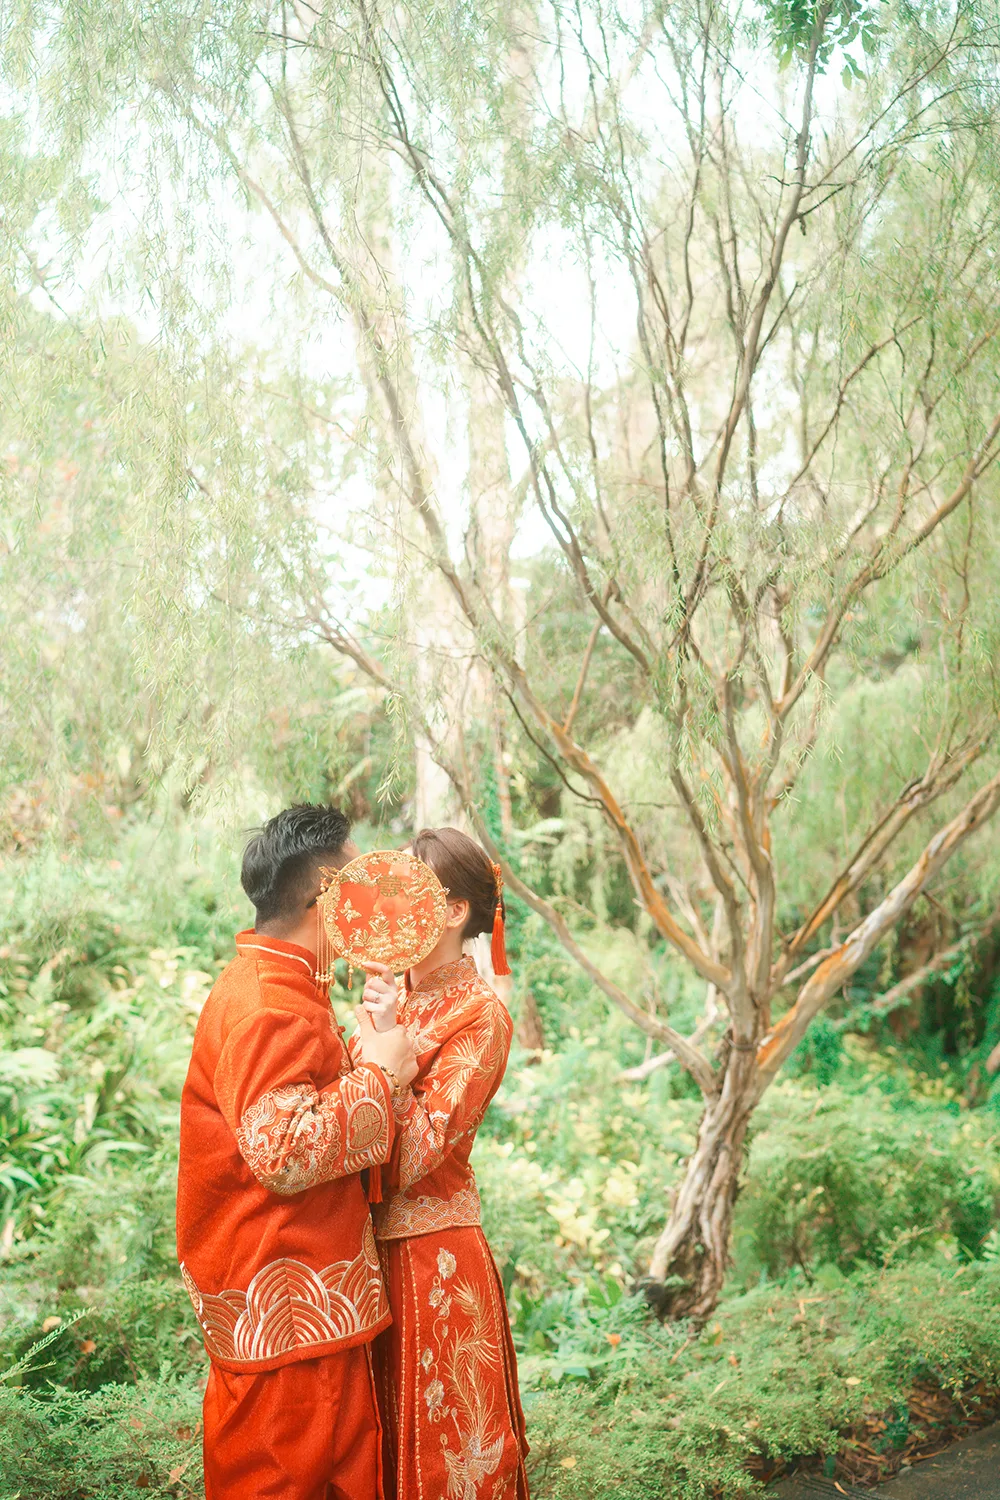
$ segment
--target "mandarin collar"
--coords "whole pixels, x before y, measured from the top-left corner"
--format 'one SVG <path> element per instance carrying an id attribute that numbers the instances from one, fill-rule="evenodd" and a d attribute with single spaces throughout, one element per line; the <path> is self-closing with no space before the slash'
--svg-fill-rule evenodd
<path id="1" fill-rule="evenodd" d="M 315 979 L 317 964 L 316 957 L 308 950 L 298 945 L 268 935 L 258 934 L 253 928 L 237 933 L 235 940 L 237 952 L 241 954 L 255 953 L 273 959 L 281 960 L 299 972 L 304 967 L 310 978 Z"/>
<path id="2" fill-rule="evenodd" d="M 479 974 L 472 956 L 463 955 L 458 959 L 440 966 L 423 977 L 419 984 L 409 990 L 411 994 L 423 997 L 435 993 L 460 980 L 474 978 Z"/>

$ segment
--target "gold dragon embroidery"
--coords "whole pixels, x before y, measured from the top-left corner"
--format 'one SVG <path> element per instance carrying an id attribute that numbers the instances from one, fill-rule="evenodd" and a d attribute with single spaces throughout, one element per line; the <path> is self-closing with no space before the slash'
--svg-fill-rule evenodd
<path id="1" fill-rule="evenodd" d="M 383 1099 L 370 1092 L 365 1077 L 346 1075 L 340 1079 L 337 1099 L 320 1094 L 313 1086 L 302 1083 L 283 1086 L 264 1094 L 244 1112 L 236 1132 L 237 1145 L 248 1166 L 264 1187 L 280 1196 L 291 1196 L 322 1182 L 353 1173 L 384 1159 L 389 1145 L 388 1113 Z M 346 1110 L 346 1141 L 341 1136 L 341 1113 Z"/>

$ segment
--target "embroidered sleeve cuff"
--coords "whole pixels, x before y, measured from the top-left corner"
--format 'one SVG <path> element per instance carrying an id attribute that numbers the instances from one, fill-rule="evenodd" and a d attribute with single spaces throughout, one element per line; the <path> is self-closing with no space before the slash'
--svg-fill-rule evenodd
<path id="1" fill-rule="evenodd" d="M 346 1075 L 322 1093 L 306 1083 L 284 1085 L 265 1094 L 245 1111 L 235 1135 L 239 1150 L 258 1181 L 271 1192 L 289 1197 L 323 1182 L 359 1173 L 363 1168 L 383 1163 L 388 1154 L 394 1130 L 388 1082 L 378 1071 L 367 1067 Z"/>
<path id="2" fill-rule="evenodd" d="M 407 1118 L 414 1102 L 415 1097 L 411 1088 L 408 1084 L 393 1094 L 391 1099 L 393 1114 L 398 1125 Z"/>
<path id="3" fill-rule="evenodd" d="M 373 1136 L 368 1152 L 368 1158 L 362 1166 L 382 1165 L 388 1158 L 395 1133 L 394 1104 L 395 1096 L 389 1079 L 385 1072 L 375 1064 L 362 1062 L 350 1077 L 364 1081 L 373 1102 L 377 1101 L 384 1118 L 382 1127 L 377 1136 Z"/>

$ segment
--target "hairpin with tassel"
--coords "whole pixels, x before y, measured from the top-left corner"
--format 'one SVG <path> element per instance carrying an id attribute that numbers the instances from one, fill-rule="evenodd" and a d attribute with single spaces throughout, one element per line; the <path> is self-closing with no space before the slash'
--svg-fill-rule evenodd
<path id="1" fill-rule="evenodd" d="M 492 863 L 496 894 L 496 903 L 494 913 L 491 946 L 491 960 L 494 974 L 501 977 L 510 975 L 511 971 L 507 959 L 505 937 L 505 909 L 503 897 L 503 878 L 500 863 Z"/>

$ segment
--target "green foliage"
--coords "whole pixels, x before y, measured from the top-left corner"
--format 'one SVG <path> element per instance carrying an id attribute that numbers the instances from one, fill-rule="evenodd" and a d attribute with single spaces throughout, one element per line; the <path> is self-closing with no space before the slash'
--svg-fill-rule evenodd
<path id="1" fill-rule="evenodd" d="M 540 997 L 552 1035 L 539 1063 L 516 1057 L 475 1147 L 487 1229 L 508 1291 L 533 1448 L 534 1492 L 545 1500 L 582 1493 L 696 1500 L 749 1493 L 744 1463 L 753 1454 L 832 1453 L 866 1402 L 895 1411 L 916 1374 L 958 1384 L 990 1376 L 1000 1355 L 996 1312 L 998 1154 L 992 1110 L 967 1108 L 957 1074 L 832 1030 L 768 1096 L 758 1115 L 737 1212 L 734 1276 L 717 1320 L 702 1334 L 654 1323 L 632 1293 L 694 1135 L 700 1106 L 676 1071 L 664 1068 L 642 1085 L 622 1085 L 616 1073 L 642 1056 L 636 1033 L 597 1001 L 530 919 L 522 927 L 520 972 Z M 172 1233 L 177 1099 L 197 1006 L 239 920 L 234 863 L 208 822 L 176 839 L 134 827 L 119 838 L 117 869 L 97 858 L 64 862 L 44 853 L 7 862 L 8 940 L 1 964 L 0 1077 L 7 1133 L 0 1159 L 8 1184 L 0 1258 L 0 1495 L 74 1500 L 83 1475 L 95 1500 L 145 1493 L 199 1494 L 197 1416 L 206 1362 L 187 1298 L 176 1272 Z"/>
<path id="2" fill-rule="evenodd" d="M 552 1500 L 588 1495 L 595 1499 L 660 1500 L 738 1499 L 762 1491 L 747 1472 L 747 1461 L 767 1451 L 772 1457 L 838 1453 L 842 1432 L 872 1411 L 893 1411 L 914 1380 L 931 1378 L 947 1388 L 1000 1380 L 1000 1283 L 995 1263 L 952 1268 L 932 1260 L 848 1280 L 833 1278 L 823 1287 L 765 1287 L 724 1302 L 715 1321 L 700 1334 L 630 1323 L 629 1307 L 590 1308 L 595 1335 L 603 1326 L 605 1349 L 611 1337 L 621 1336 L 595 1383 L 565 1380 L 530 1403 L 534 1491 Z"/>
<path id="3" fill-rule="evenodd" d="M 833 0 L 819 0 L 765 0 L 762 4 L 782 69 L 796 57 L 807 62 L 814 55 L 818 72 L 824 71 L 836 49 L 845 49 L 858 39 L 866 55 L 877 54 L 880 37 L 886 32 L 884 0 Z M 843 82 L 848 88 L 854 78 L 860 79 L 864 76 L 854 58 L 845 51 Z"/>
<path id="4" fill-rule="evenodd" d="M 776 1086 L 751 1148 L 747 1190 L 740 1200 L 735 1255 L 748 1281 L 758 1266 L 772 1278 L 799 1264 L 810 1277 L 824 1264 L 848 1271 L 859 1264 L 884 1265 L 903 1250 L 939 1248 L 944 1254 L 979 1257 L 1000 1209 L 1000 1156 L 990 1115 L 951 1115 L 942 1099 L 885 1095 L 877 1077 L 853 1092 L 829 1083 L 802 1093 L 790 1084 Z"/>
<path id="5" fill-rule="evenodd" d="M 93 1500 L 123 1500 L 127 1497 L 150 1496 L 195 1497 L 203 1493 L 200 1482 L 200 1444 L 195 1436 L 199 1420 L 200 1392 L 193 1382 L 182 1384 L 163 1377 L 126 1386 L 107 1386 L 93 1395 L 56 1389 L 43 1402 L 28 1392 L 0 1387 L 0 1497 L 4 1500 L 76 1500 L 83 1484 Z"/>

